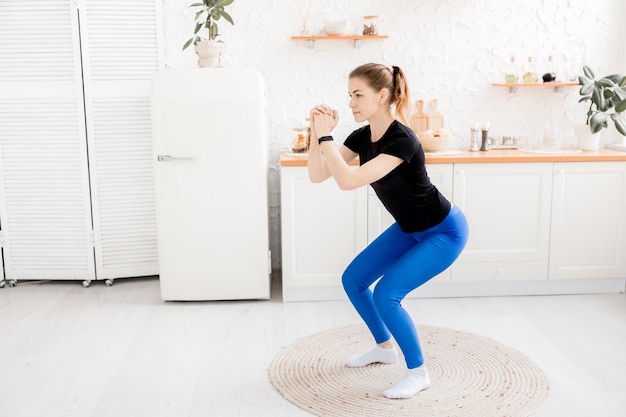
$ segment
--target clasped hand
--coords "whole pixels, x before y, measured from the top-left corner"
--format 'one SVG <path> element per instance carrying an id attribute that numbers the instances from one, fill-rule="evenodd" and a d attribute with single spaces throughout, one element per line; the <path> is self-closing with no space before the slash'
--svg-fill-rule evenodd
<path id="1" fill-rule="evenodd" d="M 310 117 L 312 121 L 312 128 L 315 134 L 318 138 L 323 136 L 330 135 L 331 131 L 336 127 L 339 119 L 338 112 L 330 107 L 323 105 L 319 105 L 310 110 Z"/>

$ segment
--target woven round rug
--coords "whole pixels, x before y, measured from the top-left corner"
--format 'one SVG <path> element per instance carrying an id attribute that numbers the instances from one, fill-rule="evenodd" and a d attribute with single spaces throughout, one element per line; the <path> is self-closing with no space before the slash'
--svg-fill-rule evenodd
<path id="1" fill-rule="evenodd" d="M 407 400 L 389 400 L 381 394 L 403 376 L 406 370 L 403 357 L 394 365 L 374 364 L 359 368 L 350 368 L 345 365 L 346 358 L 370 350 L 374 341 L 364 325 L 351 325 L 314 334 L 296 341 L 279 352 L 270 365 L 268 372 L 270 383 L 289 401 L 316 416 L 341 417 L 347 416 L 372 417 L 390 416 L 503 417 L 528 417 L 536 411 L 549 394 L 549 383 L 543 371 L 519 351 L 486 337 L 451 329 L 421 325 L 417 327 L 432 387 Z"/>

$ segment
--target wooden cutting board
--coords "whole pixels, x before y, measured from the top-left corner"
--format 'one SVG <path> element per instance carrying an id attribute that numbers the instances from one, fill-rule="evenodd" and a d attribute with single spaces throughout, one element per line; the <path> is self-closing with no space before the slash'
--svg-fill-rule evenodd
<path id="1" fill-rule="evenodd" d="M 428 124 L 428 117 L 424 114 L 423 109 L 424 101 L 419 99 L 416 103 L 417 109 L 417 113 L 412 116 L 410 124 L 412 129 L 416 133 L 422 132 L 429 129 Z"/>
<path id="2" fill-rule="evenodd" d="M 437 108 L 438 106 L 438 100 L 431 100 L 430 105 L 431 110 L 427 117 L 428 121 L 428 129 L 434 132 L 444 127 L 443 116 L 439 113 Z"/>

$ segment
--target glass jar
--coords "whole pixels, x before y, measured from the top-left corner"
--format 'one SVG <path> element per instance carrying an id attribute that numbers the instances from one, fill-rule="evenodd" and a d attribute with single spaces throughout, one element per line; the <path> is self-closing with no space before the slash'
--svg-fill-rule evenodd
<path id="1" fill-rule="evenodd" d="M 302 153 L 307 152 L 309 147 L 308 138 L 308 127 L 301 128 L 293 128 L 294 134 L 293 139 L 291 145 L 291 151 L 294 153 Z"/>
<path id="2" fill-rule="evenodd" d="M 378 15 L 368 15 L 363 17 L 363 30 L 362 32 L 363 36 L 378 36 Z"/>

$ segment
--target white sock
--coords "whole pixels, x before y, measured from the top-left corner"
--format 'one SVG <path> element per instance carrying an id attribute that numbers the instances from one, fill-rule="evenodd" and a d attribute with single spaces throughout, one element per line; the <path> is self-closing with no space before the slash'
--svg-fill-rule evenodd
<path id="1" fill-rule="evenodd" d="M 377 346 L 371 350 L 363 354 L 352 357 L 347 360 L 347 365 L 350 367 L 360 367 L 375 363 L 394 364 L 398 359 L 398 354 L 395 347 L 389 348 L 384 348 Z"/>
<path id="2" fill-rule="evenodd" d="M 383 392 L 383 394 L 386 398 L 393 399 L 407 399 L 411 398 L 421 391 L 431 387 L 431 382 L 427 370 L 423 365 L 419 367 L 408 370 L 403 378 L 398 381 L 392 388 Z"/>

